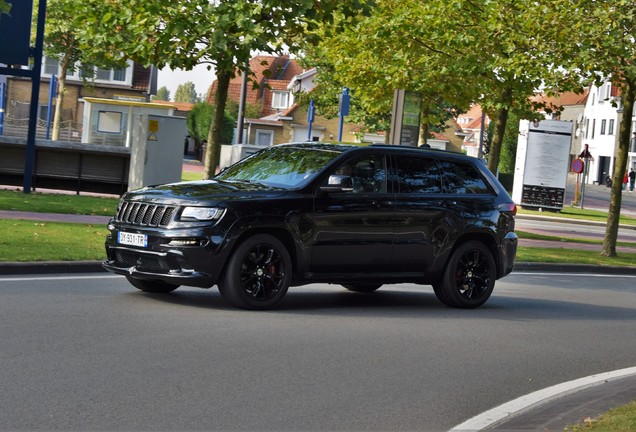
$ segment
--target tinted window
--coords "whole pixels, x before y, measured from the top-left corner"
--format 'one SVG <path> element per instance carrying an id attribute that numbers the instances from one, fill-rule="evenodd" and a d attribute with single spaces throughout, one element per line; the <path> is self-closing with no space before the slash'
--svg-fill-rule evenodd
<path id="1" fill-rule="evenodd" d="M 464 194 L 484 194 L 489 193 L 489 189 L 476 168 L 467 164 L 459 164 L 454 162 L 440 161 L 440 165 L 444 173 L 443 179 L 444 179 L 445 192 L 449 193 Z"/>
<path id="2" fill-rule="evenodd" d="M 366 155 L 348 161 L 338 167 L 332 174 L 350 176 L 353 181 L 353 193 L 386 193 L 386 168 L 384 155 Z"/>
<path id="3" fill-rule="evenodd" d="M 398 193 L 442 193 L 442 188 L 441 179 L 439 169 L 434 159 L 414 156 L 405 157 L 399 155 L 396 159 L 397 165 L 396 169 L 398 188 Z"/>
<path id="4" fill-rule="evenodd" d="M 251 181 L 277 187 L 296 187 L 308 181 L 330 161 L 341 154 L 338 150 L 331 150 L 327 148 L 319 149 L 309 149 L 290 146 L 274 146 L 260 151 L 255 154 L 236 163 L 215 177 L 215 179 L 226 181 Z"/>

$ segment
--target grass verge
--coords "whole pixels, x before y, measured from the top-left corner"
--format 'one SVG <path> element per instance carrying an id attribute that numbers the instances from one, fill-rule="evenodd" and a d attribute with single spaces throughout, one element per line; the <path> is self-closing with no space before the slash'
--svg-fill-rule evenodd
<path id="1" fill-rule="evenodd" d="M 603 240 L 599 240 L 587 238 L 580 238 L 570 237 L 566 238 L 557 236 L 552 236 L 533 233 L 521 231 L 515 231 L 519 238 L 524 239 L 540 240 L 560 242 L 565 241 L 572 243 L 592 244 L 601 245 L 603 244 Z M 615 246 L 632 247 L 636 247 L 636 243 L 632 242 L 628 242 L 618 241 Z"/>
<path id="2" fill-rule="evenodd" d="M 636 401 L 632 401 L 628 405 L 613 409 L 602 415 L 596 419 L 586 419 L 584 424 L 565 427 L 565 432 L 627 432 L 636 431 Z"/>
<path id="3" fill-rule="evenodd" d="M 570 248 L 544 248 L 526 247 L 520 246 L 517 251 L 516 262 L 534 262 L 566 264 L 584 264 L 602 266 L 609 266 L 632 267 L 636 265 L 636 253 L 620 253 L 615 257 L 605 257 L 600 255 L 599 251 L 592 251 Z"/>
<path id="4" fill-rule="evenodd" d="M 0 220 L 0 230 L 3 234 L 0 238 L 0 262 L 7 262 L 103 260 L 105 257 L 104 243 L 107 232 L 106 227 L 73 223 L 45 222 L 38 222 L 22 220 Z"/>
<path id="5" fill-rule="evenodd" d="M 540 212 L 536 210 L 523 209 L 519 207 L 518 210 L 518 214 L 549 216 L 550 217 L 583 220 L 607 223 L 607 212 L 600 211 L 596 210 L 582 209 L 574 207 L 565 207 L 559 212 Z M 621 215 L 619 220 L 621 224 L 636 226 L 636 218 Z"/>
<path id="6" fill-rule="evenodd" d="M 116 197 L 102 197 L 83 195 L 58 194 L 44 193 L 35 193 L 25 194 L 21 191 L 15 190 L 0 190 L 0 210 L 6 210 L 73 214 L 111 216 L 115 213 L 119 199 Z"/>

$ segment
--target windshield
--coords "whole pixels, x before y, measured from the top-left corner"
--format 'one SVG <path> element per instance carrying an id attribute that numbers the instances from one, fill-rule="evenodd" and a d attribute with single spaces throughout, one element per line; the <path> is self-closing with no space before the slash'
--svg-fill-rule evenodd
<path id="1" fill-rule="evenodd" d="M 315 148 L 281 145 L 267 148 L 234 164 L 215 177 L 216 180 L 227 181 L 251 181 L 275 187 L 292 188 L 301 186 L 307 182 L 329 162 L 342 153 L 338 148 L 329 149 L 327 145 L 320 148 Z"/>

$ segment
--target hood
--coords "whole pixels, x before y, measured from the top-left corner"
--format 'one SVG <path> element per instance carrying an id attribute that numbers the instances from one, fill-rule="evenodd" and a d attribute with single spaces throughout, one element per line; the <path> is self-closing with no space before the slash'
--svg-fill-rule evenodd
<path id="1" fill-rule="evenodd" d="M 148 187 L 126 193 L 123 198 L 127 200 L 169 204 L 181 204 L 195 200 L 197 205 L 208 204 L 216 204 L 224 201 L 233 200 L 280 196 L 286 193 L 286 189 L 273 187 L 259 183 L 251 182 L 228 182 L 213 180 L 196 181 L 175 183 Z"/>

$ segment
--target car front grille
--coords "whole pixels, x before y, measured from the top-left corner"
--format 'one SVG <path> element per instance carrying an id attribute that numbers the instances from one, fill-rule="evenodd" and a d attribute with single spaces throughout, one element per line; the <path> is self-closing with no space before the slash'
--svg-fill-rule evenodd
<path id="1" fill-rule="evenodd" d="M 179 266 L 175 263 L 171 263 L 165 257 L 139 254 L 130 252 L 123 250 L 116 250 L 114 253 L 115 265 L 119 267 L 136 267 L 138 271 L 143 271 L 157 273 L 167 273 L 171 270 L 179 269 Z"/>
<path id="2" fill-rule="evenodd" d="M 124 201 L 119 210 L 115 220 L 121 222 L 133 225 L 159 227 L 168 225 L 174 215 L 176 210 L 176 206 L 169 206 L 159 205 L 137 202 Z"/>

